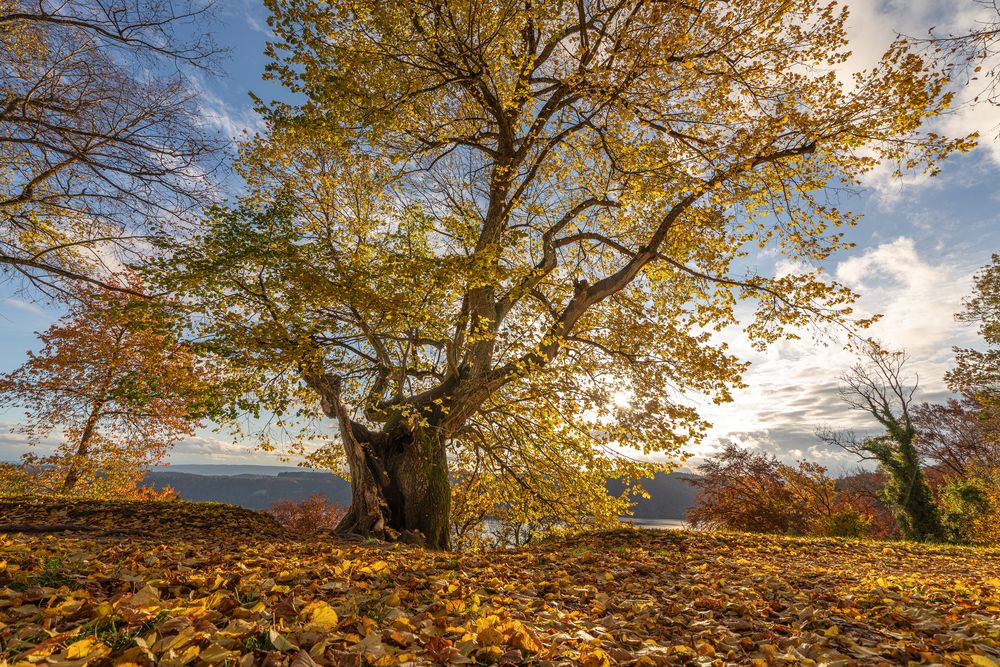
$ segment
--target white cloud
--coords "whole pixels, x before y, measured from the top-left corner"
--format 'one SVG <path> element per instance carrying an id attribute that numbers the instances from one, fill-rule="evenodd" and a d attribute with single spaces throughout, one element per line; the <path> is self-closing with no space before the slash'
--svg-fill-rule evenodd
<path id="1" fill-rule="evenodd" d="M 275 455 L 257 450 L 250 445 L 236 442 L 231 439 L 217 437 L 206 435 L 196 435 L 176 444 L 171 451 L 167 461 L 174 463 L 234 463 L 238 464 L 249 463 L 279 463 L 279 458 Z"/>
<path id="2" fill-rule="evenodd" d="M 167 462 L 177 464 L 191 463 L 216 464 L 245 464 L 296 465 L 301 461 L 302 457 L 283 457 L 277 452 L 266 452 L 258 449 L 247 443 L 234 442 L 232 438 L 225 438 L 202 433 L 198 433 L 176 444 L 167 456 Z M 25 454 L 30 452 L 42 456 L 51 454 L 61 442 L 61 432 L 54 432 L 45 437 L 33 447 L 29 443 L 26 435 L 17 431 L 17 422 L 0 422 L 0 461 L 17 462 Z M 8 414 L 4 417 L 16 420 L 20 415 Z"/>
<path id="3" fill-rule="evenodd" d="M 734 402 L 722 406 L 700 405 L 703 414 L 714 426 L 704 445 L 695 452 L 699 457 L 713 453 L 728 441 L 778 455 L 788 462 L 805 457 L 838 470 L 850 469 L 855 461 L 843 453 L 826 451 L 815 437 L 816 427 L 870 429 L 874 425 L 864 414 L 848 410 L 838 397 L 839 378 L 857 359 L 843 347 L 844 340 L 825 343 L 807 335 L 798 340 L 780 342 L 763 353 L 753 352 L 739 333 L 728 341 L 736 353 L 754 362 L 744 379 L 750 387 L 734 392 Z M 887 347 L 906 350 L 911 355 L 910 370 L 919 376 L 921 391 L 918 400 L 938 400 L 947 393 L 942 376 L 952 362 L 951 346 L 965 342 L 974 334 L 953 318 L 961 308 L 961 299 L 969 292 L 972 274 L 979 267 L 957 265 L 951 257 L 930 257 L 918 251 L 912 239 L 900 238 L 880 244 L 839 263 L 833 271 L 834 276 L 863 295 L 858 308 L 866 314 L 883 313 L 883 318 L 866 333 L 880 339 Z"/>
<path id="4" fill-rule="evenodd" d="M 14 462 L 20 460 L 23 455 L 29 452 L 44 456 L 52 453 L 60 443 L 60 433 L 54 433 L 43 439 L 34 447 L 29 444 L 27 435 L 17 430 L 17 424 L 13 422 L 0 422 L 0 461 Z M 17 418 L 17 415 L 8 414 L 7 417 Z"/>
<path id="5" fill-rule="evenodd" d="M 198 102 L 202 116 L 208 125 L 215 128 L 233 141 L 245 138 L 246 133 L 252 134 L 263 130 L 263 125 L 259 116 L 251 110 L 233 106 L 214 93 L 203 83 L 198 83 Z"/>
<path id="6" fill-rule="evenodd" d="M 913 239 L 902 237 L 869 249 L 859 256 L 842 261 L 835 271 L 836 278 L 864 296 L 860 305 L 870 313 L 881 312 L 884 318 L 872 327 L 872 334 L 893 348 L 905 349 L 917 357 L 940 360 L 940 350 L 950 348 L 950 342 L 961 335 L 963 328 L 953 317 L 961 308 L 962 298 L 970 291 L 972 274 L 977 267 L 956 268 L 944 262 L 934 263 L 918 254 Z"/>
<path id="7" fill-rule="evenodd" d="M 51 316 L 35 303 L 30 302 L 14 297 L 9 297 L 3 300 L 3 304 L 15 309 L 39 318 L 51 319 Z"/>
<path id="8" fill-rule="evenodd" d="M 215 427 L 219 430 L 201 429 L 193 435 L 174 445 L 167 459 L 168 463 L 177 464 L 200 463 L 233 464 L 297 465 L 305 461 L 304 456 L 297 454 L 292 455 L 288 454 L 290 447 L 277 443 L 275 451 L 266 451 L 256 446 L 256 439 L 252 437 L 235 437 L 223 427 Z M 303 449 L 306 454 L 313 452 L 322 445 L 322 439 L 318 437 L 313 441 L 303 442 Z M 333 435 L 335 431 L 335 425 L 331 422 L 320 424 L 320 431 L 328 436 Z"/>
<path id="9" fill-rule="evenodd" d="M 245 18 L 246 22 L 250 29 L 263 35 L 269 40 L 275 40 L 276 38 L 273 32 L 266 24 L 250 13 L 246 13 Z"/>
<path id="10" fill-rule="evenodd" d="M 944 179 L 940 177 L 932 177 L 929 173 L 921 172 L 909 172 L 897 173 L 896 165 L 886 162 L 881 162 L 863 176 L 863 184 L 871 190 L 873 195 L 872 200 L 878 209 L 884 211 L 891 211 L 896 209 L 897 205 L 904 201 L 909 192 L 917 188 L 926 189 L 944 186 Z"/>

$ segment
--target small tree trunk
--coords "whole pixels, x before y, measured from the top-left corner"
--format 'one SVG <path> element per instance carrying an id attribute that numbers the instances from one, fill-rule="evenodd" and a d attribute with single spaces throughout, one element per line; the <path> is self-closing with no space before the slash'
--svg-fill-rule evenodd
<path id="1" fill-rule="evenodd" d="M 85 458 L 89 452 L 89 445 L 94 433 L 100 414 L 101 404 L 97 404 L 93 409 L 86 423 L 74 455 L 70 461 L 70 464 L 62 486 L 61 492 L 65 494 L 71 493 L 78 481 L 79 475 L 79 463 L 80 459 Z"/>
<path id="2" fill-rule="evenodd" d="M 382 491 L 382 484 L 375 480 L 366 447 L 370 448 L 371 444 L 360 442 L 355 435 L 349 421 L 341 421 L 341 436 L 349 466 L 349 470 L 352 488 L 352 502 L 348 511 L 336 528 L 340 532 L 385 538 L 385 500 Z"/>
<path id="3" fill-rule="evenodd" d="M 907 539 L 923 542 L 941 542 L 946 539 L 939 512 L 921 466 L 919 456 L 913 444 L 913 435 L 907 433 L 896 437 L 897 450 L 893 452 L 883 452 L 879 460 L 889 480 L 886 487 L 887 499 L 895 508 L 898 523 Z"/>
<path id="4" fill-rule="evenodd" d="M 932 494 L 922 470 L 918 467 L 909 472 L 912 476 L 910 484 L 905 495 L 901 500 L 902 509 L 906 514 L 910 539 L 922 542 L 945 542 L 945 535 L 938 509 L 933 500 Z"/>

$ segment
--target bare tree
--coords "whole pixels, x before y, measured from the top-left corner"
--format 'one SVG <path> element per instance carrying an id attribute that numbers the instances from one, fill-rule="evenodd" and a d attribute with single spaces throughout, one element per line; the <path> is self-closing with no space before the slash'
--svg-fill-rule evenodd
<path id="1" fill-rule="evenodd" d="M 996 60 L 1000 55 L 1000 4 L 995 0 L 979 0 L 981 4 L 989 10 L 989 18 L 983 21 L 967 33 L 956 38 L 966 48 L 972 51 L 974 62 L 972 73 L 985 81 L 984 90 L 982 96 L 991 104 L 1000 105 L 1000 68 Z"/>
<path id="2" fill-rule="evenodd" d="M 976 400 L 975 396 L 965 395 L 960 400 L 952 399 L 943 404 L 922 403 L 914 409 L 914 420 L 918 430 L 918 450 L 943 473 L 963 477 L 975 470 L 987 470 L 1000 465 L 1000 439 L 995 418 L 991 411 Z"/>
<path id="3" fill-rule="evenodd" d="M 210 68 L 218 51 L 204 31 L 182 38 L 207 20 L 210 5 L 191 0 L 78 0 L 52 3 L 45 0 L 0 0 L 0 272 L 10 277 L 19 276 L 46 291 L 60 290 L 67 280 L 85 281 L 109 287 L 108 269 L 165 230 L 182 223 L 210 199 L 221 142 L 207 131 L 196 103 L 196 91 L 186 73 L 192 68 Z"/>
<path id="4" fill-rule="evenodd" d="M 976 87 L 973 103 L 985 102 L 994 105 L 1000 105 L 1000 64 L 997 59 L 1000 55 L 1000 0 L 974 0 L 974 4 L 981 6 L 983 10 L 982 17 L 966 29 L 952 33 L 944 34 L 932 29 L 929 36 L 923 40 L 929 47 L 956 60 L 960 68 L 964 70 L 969 84 Z"/>
<path id="5" fill-rule="evenodd" d="M 863 349 L 863 359 L 842 377 L 841 399 L 853 409 L 867 412 L 885 429 L 881 435 L 859 436 L 849 431 L 820 430 L 817 435 L 825 442 L 854 454 L 862 461 L 876 461 L 886 478 L 883 496 L 893 508 L 902 532 L 907 538 L 922 541 L 943 541 L 944 535 L 939 515 L 923 472 L 921 458 L 916 444 L 917 434 L 910 410 L 919 384 L 916 376 L 910 381 L 906 378 L 905 367 L 907 360 L 905 353 L 886 351 L 875 343 Z"/>

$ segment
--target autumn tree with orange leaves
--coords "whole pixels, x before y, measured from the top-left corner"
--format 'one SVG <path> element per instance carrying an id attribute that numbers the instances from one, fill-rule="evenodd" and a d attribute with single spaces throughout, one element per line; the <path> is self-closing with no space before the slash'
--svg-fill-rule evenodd
<path id="1" fill-rule="evenodd" d="M 23 408 L 25 415 L 18 428 L 33 448 L 54 434 L 60 443 L 50 455 L 24 454 L 21 466 L 5 468 L 5 476 L 12 477 L 9 489 L 14 491 L 108 497 L 133 495 L 146 467 L 161 461 L 175 442 L 191 434 L 198 424 L 197 407 L 202 388 L 195 356 L 180 339 L 173 320 L 165 308 L 136 295 L 142 287 L 133 276 L 120 281 L 124 290 L 97 294 L 77 293 L 78 298 L 61 319 L 40 335 L 42 350 L 28 353 L 28 360 L 15 371 L 0 377 L 0 406 Z"/>
<path id="2" fill-rule="evenodd" d="M 283 526 L 299 534 L 314 533 L 326 530 L 333 530 L 345 514 L 346 508 L 329 500 L 326 496 L 316 493 L 307 498 L 297 502 L 289 499 L 280 500 L 272 504 L 266 512 L 272 515 Z"/>

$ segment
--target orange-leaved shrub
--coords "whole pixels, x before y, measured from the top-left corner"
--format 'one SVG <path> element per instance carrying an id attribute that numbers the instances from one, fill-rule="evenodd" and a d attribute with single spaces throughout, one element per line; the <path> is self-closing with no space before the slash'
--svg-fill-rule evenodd
<path id="1" fill-rule="evenodd" d="M 988 396 L 968 393 L 959 400 L 950 400 L 944 404 L 922 404 L 914 409 L 914 421 L 918 428 L 918 446 L 928 465 L 927 473 L 949 542 L 988 546 L 1000 544 L 1000 415 Z"/>
<path id="2" fill-rule="evenodd" d="M 176 501 L 181 499 L 180 495 L 174 488 L 169 485 L 159 488 L 149 486 L 137 485 L 130 499 L 146 501 Z"/>
<path id="3" fill-rule="evenodd" d="M 871 515 L 853 502 L 853 496 L 838 490 L 836 481 L 828 476 L 825 468 L 819 464 L 803 461 L 793 467 L 779 462 L 774 456 L 745 449 L 729 443 L 722 452 L 710 458 L 698 468 L 700 476 L 691 481 L 699 490 L 694 507 L 688 512 L 688 520 L 695 528 L 700 528 L 800 535 L 859 537 L 872 535 L 874 521 Z"/>
<path id="4" fill-rule="evenodd" d="M 341 505 L 332 502 L 326 497 L 321 494 L 317 493 L 302 501 L 284 500 L 274 502 L 266 512 L 272 515 L 282 526 L 296 532 L 310 533 L 334 529 L 346 513 L 346 509 Z"/>
<path id="5" fill-rule="evenodd" d="M 867 518 L 869 523 L 868 536 L 877 539 L 889 540 L 902 538 L 902 534 L 896 522 L 892 509 L 883 497 L 885 482 L 884 474 L 878 470 L 872 471 L 861 470 L 852 474 L 836 479 L 836 487 L 840 496 L 854 509 Z"/>
<path id="6" fill-rule="evenodd" d="M 21 464 L 4 463 L 0 461 L 0 497 L 41 497 L 59 495 L 59 490 L 45 483 L 55 479 L 58 483 L 61 478 L 50 474 L 49 470 L 40 465 L 29 466 L 23 458 Z M 141 481 L 115 480 L 116 483 L 108 483 L 103 486 L 112 490 L 98 497 L 103 499 L 149 501 L 176 501 L 181 499 L 180 494 L 172 487 L 168 485 L 161 488 L 143 485 Z M 98 474 L 95 478 L 99 484 L 102 480 Z M 92 483 L 87 488 L 93 489 L 98 487 Z M 30 457 L 25 458 L 30 461 Z"/>

